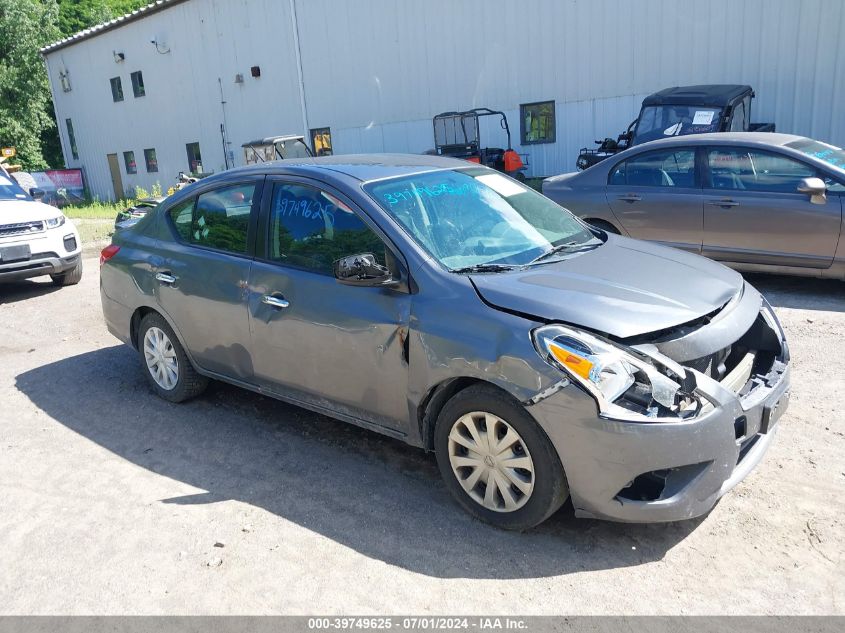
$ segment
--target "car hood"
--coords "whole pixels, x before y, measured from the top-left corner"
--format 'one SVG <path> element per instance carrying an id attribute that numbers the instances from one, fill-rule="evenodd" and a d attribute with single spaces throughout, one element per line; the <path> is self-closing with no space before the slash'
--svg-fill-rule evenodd
<path id="1" fill-rule="evenodd" d="M 0 200 L 0 224 L 10 224 L 41 220 L 41 221 L 61 215 L 61 211 L 54 207 L 37 201 L 27 200 Z"/>
<path id="2" fill-rule="evenodd" d="M 482 299 L 497 308 L 529 315 L 543 320 L 560 321 L 620 338 L 627 338 L 675 326 L 692 321 L 720 308 L 740 291 L 744 282 L 738 273 L 702 257 L 666 247 L 609 234 L 607 243 L 593 250 L 574 255 L 564 260 L 537 265 L 525 269 L 492 274 L 475 274 L 470 277 Z"/>

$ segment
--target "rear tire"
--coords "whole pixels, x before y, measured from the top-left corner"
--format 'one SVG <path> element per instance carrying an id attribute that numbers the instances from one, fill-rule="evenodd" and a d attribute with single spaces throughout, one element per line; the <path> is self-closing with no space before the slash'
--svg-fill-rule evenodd
<path id="1" fill-rule="evenodd" d="M 50 275 L 53 284 L 57 286 L 65 286 L 76 285 L 81 281 L 83 270 L 82 256 L 80 255 L 77 262 L 73 268 L 63 273 L 52 275 Z"/>
<path id="2" fill-rule="evenodd" d="M 569 490 L 559 456 L 547 436 L 528 412 L 509 395 L 491 386 L 475 385 L 460 392 L 449 400 L 439 414 L 435 429 L 434 446 L 440 472 L 448 489 L 463 508 L 476 517 L 499 528 L 514 530 L 524 530 L 536 526 L 560 508 L 569 496 Z"/>
<path id="3" fill-rule="evenodd" d="M 168 401 L 176 403 L 185 401 L 200 395 L 208 386 L 208 379 L 196 371 L 172 329 L 163 317 L 156 313 L 150 313 L 143 318 L 140 324 L 138 335 L 138 349 L 143 369 L 149 383 L 158 396 Z"/>

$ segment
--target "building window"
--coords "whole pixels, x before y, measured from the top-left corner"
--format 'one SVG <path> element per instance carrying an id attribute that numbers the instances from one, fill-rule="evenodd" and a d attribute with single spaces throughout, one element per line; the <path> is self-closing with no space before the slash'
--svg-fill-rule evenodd
<path id="1" fill-rule="evenodd" d="M 331 133 L 329 127 L 325 127 L 323 128 L 316 128 L 311 130 L 312 148 L 316 156 L 332 155 L 332 150 Z"/>
<path id="2" fill-rule="evenodd" d="M 200 146 L 198 142 L 186 144 L 186 148 L 188 160 L 189 169 L 191 173 L 198 174 L 202 173 L 203 168 L 200 150 Z"/>
<path id="3" fill-rule="evenodd" d="M 137 168 L 134 155 L 134 151 L 123 151 L 126 173 L 129 174 L 137 174 Z"/>
<path id="4" fill-rule="evenodd" d="M 548 101 L 520 105 L 521 139 L 521 144 L 550 143 L 555 142 L 555 101 Z"/>
<path id="5" fill-rule="evenodd" d="M 68 135 L 68 139 L 72 156 L 74 160 L 78 160 L 79 157 L 73 128 L 71 119 L 69 117 L 66 121 L 66 126 Z"/>
<path id="6" fill-rule="evenodd" d="M 145 91 L 143 77 L 141 71 L 137 71 L 130 74 L 132 84 L 133 92 L 135 98 L 142 97 L 145 95 Z"/>
<path id="7" fill-rule="evenodd" d="M 154 148 L 149 148 L 144 150 L 144 155 L 146 166 L 147 173 L 158 172 L 158 168 L 157 164 L 156 153 Z"/>
<path id="8" fill-rule="evenodd" d="M 111 89 L 114 102 L 119 102 L 124 100 L 121 81 L 120 77 L 115 77 L 110 79 Z"/>

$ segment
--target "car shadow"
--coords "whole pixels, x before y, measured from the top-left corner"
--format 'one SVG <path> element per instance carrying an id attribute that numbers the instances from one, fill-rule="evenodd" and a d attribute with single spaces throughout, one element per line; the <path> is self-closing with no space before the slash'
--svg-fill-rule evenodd
<path id="1" fill-rule="evenodd" d="M 164 499 L 160 503 L 186 505 L 213 503 L 233 499 L 259 507 L 375 559 L 425 575 L 446 578 L 533 578 L 638 565 L 657 560 L 698 526 L 702 519 L 670 524 L 630 525 L 575 519 L 569 504 L 539 527 L 524 533 L 504 532 L 477 521 L 456 506 L 442 482 L 433 456 L 403 443 L 306 410 L 221 383 L 212 383 L 207 393 L 189 403 L 174 405 L 155 397 L 145 381 L 135 353 L 126 346 L 114 346 L 68 358 L 19 374 L 15 386 L 53 419 L 117 455 L 152 472 L 189 484 L 207 492 Z"/>
<path id="2" fill-rule="evenodd" d="M 838 280 L 762 274 L 744 274 L 745 278 L 764 295 L 772 306 L 785 308 L 811 310 L 845 312 L 845 282 Z"/>
<path id="3" fill-rule="evenodd" d="M 54 285 L 49 277 L 45 276 L 37 281 L 28 279 L 14 282 L 5 282 L 0 285 L 0 305 L 22 301 L 38 296 L 46 295 L 60 290 L 60 287 Z"/>

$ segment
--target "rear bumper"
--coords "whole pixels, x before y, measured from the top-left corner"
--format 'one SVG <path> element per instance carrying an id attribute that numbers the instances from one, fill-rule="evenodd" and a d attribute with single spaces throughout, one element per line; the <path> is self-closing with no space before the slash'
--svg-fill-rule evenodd
<path id="1" fill-rule="evenodd" d="M 789 353 L 781 334 L 782 353 L 765 376 L 755 376 L 755 387 L 741 397 L 706 375 L 687 368 L 695 374 L 698 389 L 714 406 L 694 419 L 656 423 L 609 419 L 598 416 L 595 402 L 577 387 L 569 386 L 527 408 L 545 430 L 558 452 L 565 470 L 576 516 L 627 522 L 666 522 L 693 518 L 707 513 L 719 499 L 745 478 L 761 460 L 771 444 L 778 427 L 778 421 L 788 405 L 790 382 Z"/>

